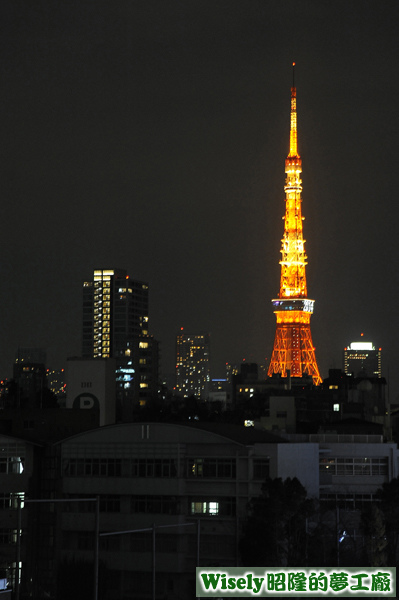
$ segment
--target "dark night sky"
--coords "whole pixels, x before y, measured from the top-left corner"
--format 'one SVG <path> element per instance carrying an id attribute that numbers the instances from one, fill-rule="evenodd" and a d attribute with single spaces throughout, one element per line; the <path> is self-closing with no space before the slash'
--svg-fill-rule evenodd
<path id="1" fill-rule="evenodd" d="M 81 284 L 97 268 L 126 268 L 132 277 L 150 282 L 150 331 L 161 343 L 163 373 L 174 371 L 174 338 L 182 325 L 189 332 L 210 331 L 215 376 L 223 374 L 222 364 L 246 359 L 260 362 L 270 355 L 276 327 L 270 300 L 278 294 L 280 248 L 284 209 L 284 160 L 288 152 L 291 66 L 295 60 L 298 103 L 299 151 L 303 160 L 303 205 L 309 297 L 316 299 L 311 331 L 322 376 L 327 376 L 329 367 L 341 367 L 343 346 L 358 339 L 361 332 L 383 350 L 383 371 L 390 380 L 391 399 L 399 395 L 399 369 L 397 362 L 399 276 L 398 193 L 399 3 L 395 0 L 282 0 L 89 0 L 2 0 L 0 7 L 0 178 L 2 205 L 0 280 L 0 374 L 9 377 L 17 346 L 47 347 L 49 367 L 65 366 L 67 356 L 81 353 Z"/>

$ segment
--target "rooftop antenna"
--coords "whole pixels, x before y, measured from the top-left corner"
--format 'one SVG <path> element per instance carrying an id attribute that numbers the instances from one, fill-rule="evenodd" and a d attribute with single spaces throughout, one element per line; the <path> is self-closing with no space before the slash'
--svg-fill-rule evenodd
<path id="1" fill-rule="evenodd" d="M 293 62 L 292 64 L 293 68 L 293 86 L 291 87 L 295 87 L 295 64 L 297 63 Z"/>

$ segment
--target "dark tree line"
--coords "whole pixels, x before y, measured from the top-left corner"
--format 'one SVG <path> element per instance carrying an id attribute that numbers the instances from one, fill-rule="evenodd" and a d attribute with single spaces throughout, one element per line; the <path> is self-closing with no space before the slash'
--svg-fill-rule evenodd
<path id="1" fill-rule="evenodd" d="M 298 480 L 289 478 L 284 481 L 280 479 L 268 479 L 264 482 L 260 496 L 251 500 L 248 507 L 248 517 L 243 528 L 240 544 L 241 557 L 244 566 L 359 566 L 396 566 L 399 549 L 399 477 L 384 484 L 376 495 L 376 499 L 361 511 L 347 511 L 335 504 L 321 503 L 307 498 L 306 490 Z"/>

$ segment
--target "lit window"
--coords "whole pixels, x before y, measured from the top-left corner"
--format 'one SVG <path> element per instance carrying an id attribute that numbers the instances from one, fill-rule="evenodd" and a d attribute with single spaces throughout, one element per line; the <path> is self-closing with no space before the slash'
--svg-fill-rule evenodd
<path id="1" fill-rule="evenodd" d="M 340 406 L 338 402 L 337 404 L 333 404 L 333 411 L 335 412 L 339 412 L 340 408 Z"/>
<path id="2" fill-rule="evenodd" d="M 214 501 L 212 502 L 191 502 L 191 514 L 206 514 L 214 516 L 219 514 L 219 502 Z"/>
<path id="3" fill-rule="evenodd" d="M 208 514 L 213 515 L 217 515 L 219 511 L 219 503 L 217 502 L 209 502 L 208 505 Z"/>

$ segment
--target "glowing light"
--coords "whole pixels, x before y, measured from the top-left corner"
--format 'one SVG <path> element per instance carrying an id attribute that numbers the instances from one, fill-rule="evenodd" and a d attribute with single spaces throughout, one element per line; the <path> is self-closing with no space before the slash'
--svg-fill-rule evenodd
<path id="1" fill-rule="evenodd" d="M 368 342 L 352 342 L 349 346 L 350 351 L 351 350 L 375 350 L 375 349 L 372 343 Z"/>

